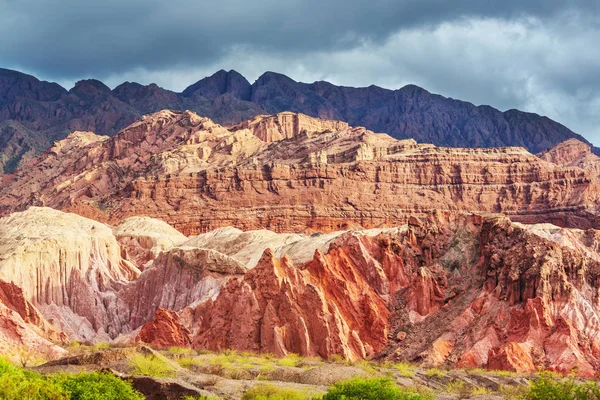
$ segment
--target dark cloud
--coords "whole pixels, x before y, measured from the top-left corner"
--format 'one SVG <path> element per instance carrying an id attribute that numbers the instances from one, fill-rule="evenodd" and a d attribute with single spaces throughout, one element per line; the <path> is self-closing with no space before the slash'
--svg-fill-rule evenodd
<path id="1" fill-rule="evenodd" d="M 84 74 L 99 75 L 127 71 L 136 67 L 158 70 L 175 65 L 193 65 L 210 63 L 234 45 L 248 45 L 264 51 L 288 53 L 349 48 L 366 39 L 381 41 L 399 30 L 421 26 L 434 26 L 445 21 L 476 16 L 480 17 L 513 18 L 531 15 L 545 18 L 574 9 L 571 1 L 547 0 L 520 1 L 450 0 L 329 0 L 265 0 L 259 1 L 237 0 L 176 0 L 172 1 L 144 0 L 4 0 L 0 20 L 0 29 L 3 39 L 0 56 L 4 63 L 14 64 L 60 78 L 70 78 Z M 586 12 L 598 12 L 598 1 L 578 2 Z"/>
<path id="2" fill-rule="evenodd" d="M 219 68 L 237 69 L 251 80 L 266 70 L 279 71 L 301 81 L 328 80 L 338 84 L 357 86 L 373 84 L 391 88 L 413 83 L 442 94 L 503 109 L 516 108 L 548 115 L 600 144 L 600 73 L 600 56 L 596 50 L 600 35 L 600 2 L 596 0 L 569 1 L 553 0 L 329 0 L 219 0 L 176 0 L 167 2 L 155 0 L 0 0 L 0 58 L 2 66 L 21 70 L 69 85 L 79 78 L 93 77 L 104 80 L 113 86 L 127 79 L 145 83 L 155 82 L 168 88 L 179 90 Z"/>

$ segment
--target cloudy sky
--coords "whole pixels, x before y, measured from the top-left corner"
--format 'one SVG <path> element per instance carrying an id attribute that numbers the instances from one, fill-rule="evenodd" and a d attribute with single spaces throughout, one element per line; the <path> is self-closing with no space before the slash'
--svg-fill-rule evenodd
<path id="1" fill-rule="evenodd" d="M 113 87 L 126 80 L 147 84 L 153 82 L 171 90 L 179 90 L 219 69 L 235 69 L 253 81 L 266 70 L 280 72 L 300 81 L 325 80 L 346 86 L 366 86 L 373 84 L 393 89 L 412 83 L 433 92 L 479 104 L 488 104 L 503 110 L 514 108 L 550 116 L 600 146 L 600 0 L 216 0 L 0 0 L 0 66 L 24 71 L 46 80 L 57 81 L 69 89 L 76 80 L 94 77 Z"/>

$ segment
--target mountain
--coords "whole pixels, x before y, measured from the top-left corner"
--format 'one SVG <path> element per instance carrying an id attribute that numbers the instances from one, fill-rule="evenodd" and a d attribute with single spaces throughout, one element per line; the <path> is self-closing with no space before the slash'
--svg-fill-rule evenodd
<path id="1" fill-rule="evenodd" d="M 600 368 L 600 307 L 598 303 L 600 264 L 600 185 L 597 158 L 586 143 L 571 139 L 535 156 L 522 147 L 484 148 L 452 148 L 401 140 L 341 121 L 321 119 L 290 112 L 260 115 L 227 127 L 189 111 L 165 110 L 141 117 L 112 137 L 85 131 L 71 133 L 12 174 L 4 175 L 0 195 L 0 349 L 44 347 L 55 358 L 65 354 L 60 344 L 71 341 L 118 343 L 125 346 L 146 343 L 158 348 L 177 346 L 216 351 L 231 349 L 245 352 L 361 360 L 407 361 L 429 367 L 489 368 L 531 373 L 541 368 L 590 377 Z M 97 104 L 106 104 L 108 89 L 97 81 L 81 82 L 73 95 Z M 219 79 L 210 87 L 237 92 L 216 94 L 234 99 L 241 93 L 238 86 Z M 131 84 L 125 91 L 142 89 Z"/>
<path id="2" fill-rule="evenodd" d="M 522 146 L 535 154 L 570 138 L 574 138 L 587 143 L 584 138 L 548 118 L 515 110 L 501 112 L 489 106 L 479 106 L 430 93 L 414 85 L 409 85 L 397 90 L 390 90 L 377 87 L 356 88 L 336 86 L 326 82 L 300 83 L 280 74 L 266 72 L 252 84 L 236 71 L 220 71 L 193 84 L 180 93 L 163 89 L 154 84 L 146 85 L 126 82 L 111 90 L 99 81 L 91 80 L 79 81 L 69 92 L 55 83 L 42 82 L 34 77 L 15 71 L 0 69 L 0 123 L 8 121 L 18 128 L 18 136 L 28 137 L 17 146 L 4 144 L 12 134 L 0 131 L 0 172 L 11 173 L 29 157 L 23 155 L 36 153 L 76 130 L 93 131 L 99 134 L 112 136 L 142 115 L 165 109 L 190 110 L 224 125 L 236 124 L 257 115 L 293 111 L 320 118 L 343 120 L 354 126 L 363 126 L 373 131 L 387 133 L 397 139 L 413 138 L 419 142 L 452 147 L 487 147 Z"/>
<path id="3" fill-rule="evenodd" d="M 549 222 L 562 226 L 587 229 L 600 227 L 600 219 L 595 211 L 600 204 L 600 184 L 595 174 L 580 168 L 547 162 L 519 147 L 484 149 L 448 148 L 418 143 L 411 139 L 399 140 L 336 120 L 323 120 L 289 112 L 259 116 L 228 128 L 191 112 L 176 112 L 166 110 L 143 117 L 111 138 L 88 132 L 76 132 L 63 139 L 11 176 L 6 176 L 0 194 L 0 215 L 24 209 L 29 206 L 48 206 L 114 224 L 130 216 L 145 215 L 163 220 L 186 235 L 195 234 L 230 225 L 245 229 L 268 229 L 280 232 L 331 231 L 360 226 L 367 228 L 403 224 L 412 216 L 425 217 L 431 214 L 453 212 L 503 213 L 520 222 Z"/>

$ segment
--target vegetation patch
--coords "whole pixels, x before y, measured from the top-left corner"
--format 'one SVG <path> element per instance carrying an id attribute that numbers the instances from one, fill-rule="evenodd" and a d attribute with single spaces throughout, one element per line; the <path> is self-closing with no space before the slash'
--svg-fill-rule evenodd
<path id="1" fill-rule="evenodd" d="M 282 388 L 272 385 L 260 384 L 246 391 L 242 397 L 242 400 L 308 400 L 312 398 L 307 396 L 309 395 L 297 390 L 288 388 Z"/>
<path id="2" fill-rule="evenodd" d="M 154 377 L 174 377 L 176 370 L 168 362 L 152 355 L 137 355 L 129 360 L 129 365 L 132 369 L 131 373 L 134 375 L 138 375 Z"/>
<path id="3" fill-rule="evenodd" d="M 322 400 L 426 400 L 434 398 L 427 395 L 416 393 L 415 391 L 401 388 L 388 378 L 370 378 L 368 379 L 355 377 L 351 379 L 339 382 L 330 387 L 329 391 L 322 397 Z"/>
<path id="4" fill-rule="evenodd" d="M 600 386 L 595 382 L 578 382 L 572 377 L 568 379 L 562 379 L 550 374 L 541 373 L 539 378 L 533 381 L 527 393 L 521 398 L 524 400 L 600 400 Z"/>
<path id="5" fill-rule="evenodd" d="M 0 359 L 0 399 L 56 400 L 144 400 L 143 396 L 134 390 L 130 384 L 111 374 L 98 372 L 74 374 L 64 374 L 43 376 L 38 373 L 14 365 L 4 359 Z"/>

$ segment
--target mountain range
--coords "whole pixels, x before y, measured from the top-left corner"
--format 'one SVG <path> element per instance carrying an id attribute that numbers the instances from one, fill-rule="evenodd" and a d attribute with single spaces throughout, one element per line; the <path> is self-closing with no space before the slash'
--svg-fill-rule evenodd
<path id="1" fill-rule="evenodd" d="M 338 86 L 322 81 L 309 84 L 297 82 L 282 74 L 267 71 L 252 84 L 238 72 L 221 70 L 195 83 L 179 93 L 162 88 L 154 84 L 147 85 L 125 82 L 112 90 L 100 81 L 90 79 L 77 82 L 69 91 L 57 84 L 39 80 L 35 77 L 12 70 L 0 69 L 0 173 L 12 173 L 21 165 L 73 131 L 92 131 L 98 134 L 112 136 L 143 115 L 165 109 L 189 110 L 223 125 L 233 125 L 258 115 L 292 111 L 319 118 L 339 120 L 377 132 L 385 132 L 397 139 L 413 138 L 419 142 L 450 147 L 488 147 L 521 146 L 533 153 L 538 153 L 572 137 L 588 144 L 584 138 L 549 118 L 516 110 L 502 112 L 489 106 L 480 106 L 431 93 L 411 84 L 395 91 L 373 86 L 358 88 Z"/>

